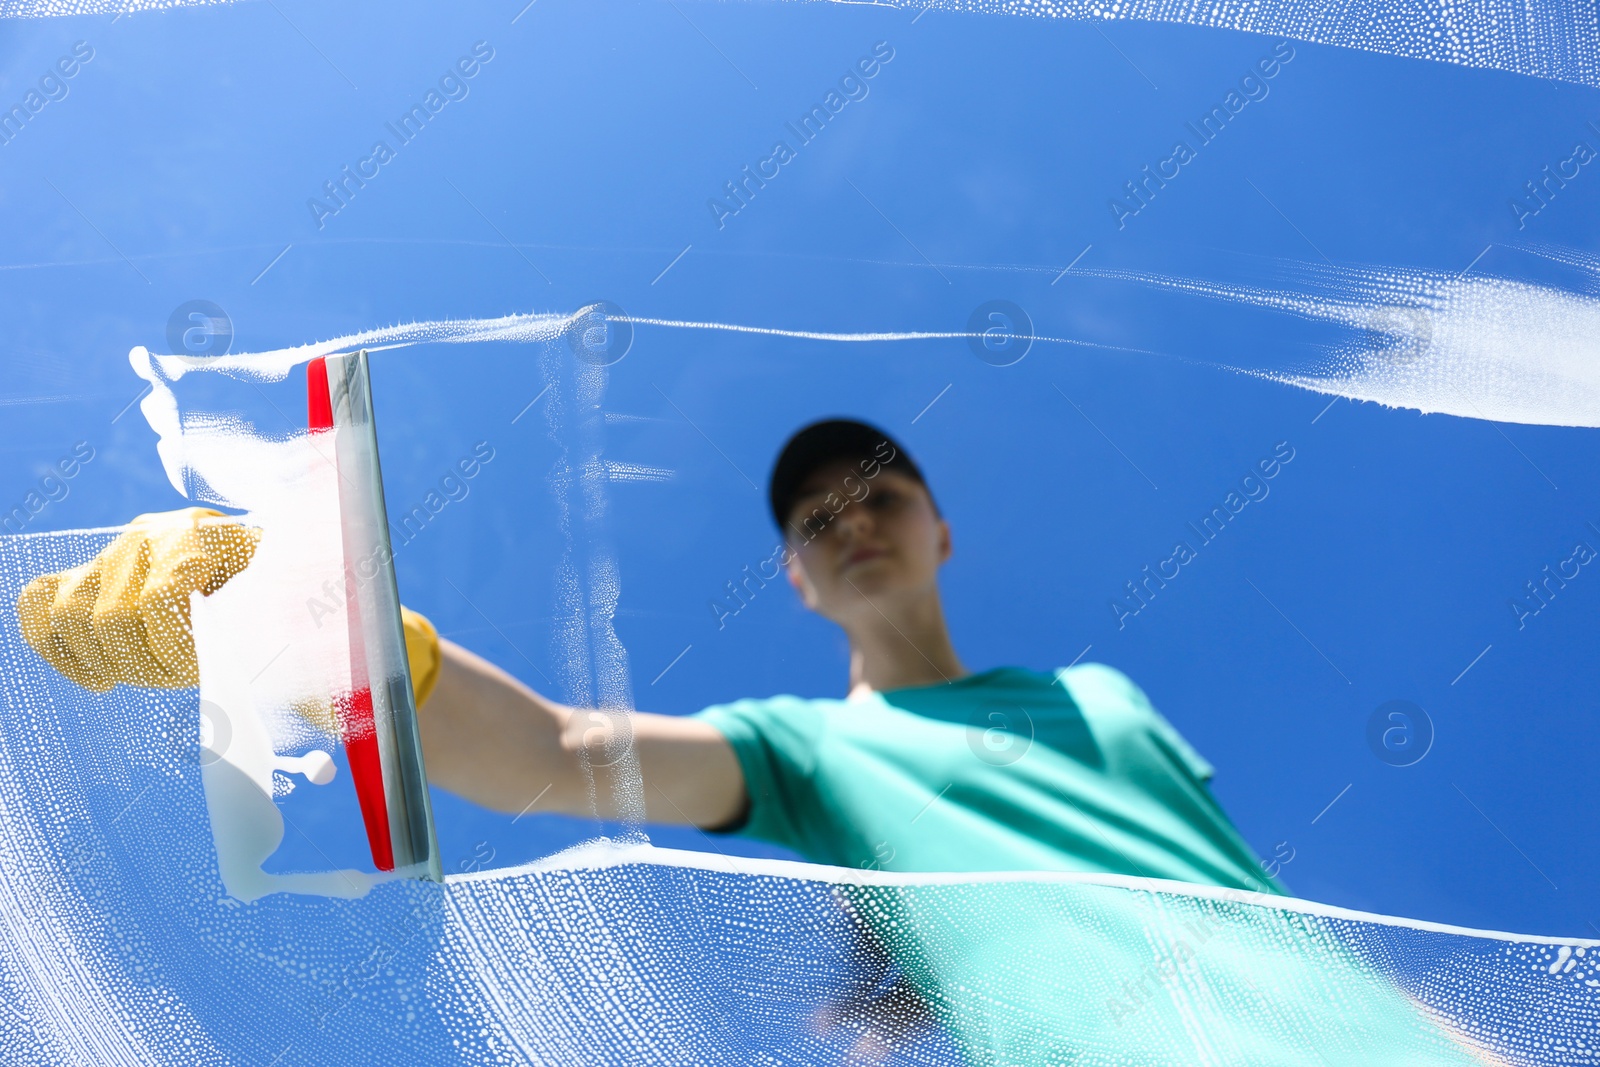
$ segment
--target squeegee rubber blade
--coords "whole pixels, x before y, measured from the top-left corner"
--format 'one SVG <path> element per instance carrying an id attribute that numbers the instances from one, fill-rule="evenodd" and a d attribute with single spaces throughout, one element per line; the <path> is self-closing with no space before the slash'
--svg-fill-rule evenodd
<path id="1" fill-rule="evenodd" d="M 367 680 L 367 668 L 354 576 L 347 562 L 341 559 L 345 585 L 345 599 L 350 645 L 352 691 L 334 696 L 333 702 L 373 861 L 378 870 L 394 870 L 394 858 L 370 686 Z M 333 428 L 332 402 L 325 359 L 318 358 L 307 363 L 308 427 L 313 434 L 327 431 Z"/>

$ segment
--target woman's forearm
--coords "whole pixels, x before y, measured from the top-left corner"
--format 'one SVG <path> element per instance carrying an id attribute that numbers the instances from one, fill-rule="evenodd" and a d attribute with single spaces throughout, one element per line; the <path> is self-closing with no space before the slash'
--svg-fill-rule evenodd
<path id="1" fill-rule="evenodd" d="M 441 664 L 437 684 L 419 713 L 419 725 L 428 777 L 433 783 L 477 803 L 502 812 L 519 813 L 525 810 L 590 813 L 589 792 L 577 751 L 562 738 L 572 724 L 573 710 L 543 697 L 495 665 L 452 642 L 440 640 Z"/>
<path id="2" fill-rule="evenodd" d="M 742 771 L 731 746 L 714 726 L 698 718 L 572 708 L 547 699 L 490 662 L 449 641 L 440 640 L 441 665 L 435 687 L 418 714 L 427 775 L 432 783 L 484 806 L 507 813 L 553 813 L 606 818 L 646 817 L 649 821 L 719 827 L 737 821 L 748 802 Z"/>

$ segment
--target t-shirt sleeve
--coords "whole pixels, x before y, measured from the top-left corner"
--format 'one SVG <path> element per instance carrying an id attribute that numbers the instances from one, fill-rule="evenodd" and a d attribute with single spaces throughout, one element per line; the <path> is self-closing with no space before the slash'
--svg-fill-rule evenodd
<path id="1" fill-rule="evenodd" d="M 821 717 L 812 702 L 794 697 L 777 697 L 760 700 L 744 700 L 709 707 L 693 715 L 714 726 L 731 745 L 744 777 L 749 804 L 743 821 L 716 831 L 751 837 L 801 851 L 803 834 L 795 819 L 795 813 L 810 810 L 817 735 L 821 728 Z"/>
<path id="2" fill-rule="evenodd" d="M 1081 705 L 1087 699 L 1094 699 L 1103 706 L 1110 704 L 1122 705 L 1145 721 L 1151 740 L 1189 773 L 1197 782 L 1208 783 L 1214 776 L 1215 770 L 1155 708 L 1141 688 L 1123 673 L 1107 665 L 1095 663 L 1060 671 L 1058 675 Z"/>

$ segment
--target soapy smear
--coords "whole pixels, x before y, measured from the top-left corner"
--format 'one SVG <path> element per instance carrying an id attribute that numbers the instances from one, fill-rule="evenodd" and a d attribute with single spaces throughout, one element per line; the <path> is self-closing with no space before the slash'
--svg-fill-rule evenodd
<path id="1" fill-rule="evenodd" d="M 306 440 L 267 441 L 226 420 L 182 416 L 169 385 L 201 364 L 135 349 L 133 364 L 153 387 L 142 405 L 170 480 L 187 497 L 234 505 L 268 534 L 252 569 L 194 608 L 203 671 L 201 691 L 85 693 L 46 668 L 0 611 L 0 1045 L 14 1064 L 836 1064 L 861 1043 L 860 1031 L 833 1021 L 870 1019 L 892 977 L 862 945 L 857 916 L 884 930 L 895 967 L 930 1005 L 937 1027 L 911 1030 L 884 1054 L 887 1063 L 1137 1062 L 1331 1064 L 1596 1062 L 1600 1055 L 1600 942 L 1470 931 L 1272 898 L 1128 878 L 1038 875 L 896 875 L 604 845 L 437 884 L 344 871 L 270 875 L 260 869 L 285 832 L 272 798 L 279 777 L 326 782 L 331 720 L 315 706 L 342 668 L 344 627 L 324 624 L 306 649 L 293 643 L 309 624 L 303 594 L 324 581 L 338 531 L 303 519 L 334 509 L 290 508 L 288 492 L 328 493 Z M 1394 270 L 1344 273 L 1327 286 L 1246 287 L 1130 274 L 1127 279 L 1303 317 L 1350 331 L 1322 364 L 1297 371 L 1242 369 L 1300 387 L 1425 411 L 1540 424 L 1597 426 L 1594 295 L 1520 282 Z M 934 0 L 934 9 L 1082 19 L 1130 18 L 1220 27 L 1593 85 L 1600 84 L 1600 38 L 1591 8 L 1552 1 L 1349 5 L 981 0 Z M 561 596 L 569 689 L 606 708 L 628 707 L 626 654 L 609 625 L 620 587 L 604 537 L 604 430 L 573 414 L 603 396 L 604 377 L 567 367 L 547 427 L 564 452 L 549 481 L 569 538 Z M 428 342 L 553 340 L 574 317 L 537 314 L 396 326 L 275 353 L 208 360 L 205 369 L 276 381 L 316 354 Z M 10 603 L 29 578 L 87 561 L 115 531 L 0 537 L 0 602 Z M 895 342 L 966 336 L 937 331 L 853 333 L 661 319 L 660 328 L 736 331 L 857 345 L 866 359 Z M 0 17 L 146 12 L 205 0 L 0 0 Z"/>
<path id="2" fill-rule="evenodd" d="M 1352 335 L 1312 366 L 1296 370 L 1245 368 L 1248 373 L 1330 395 L 1377 402 L 1389 406 L 1500 422 L 1600 428 L 1600 288 L 1600 261 L 1569 252 L 1560 259 L 1586 274 L 1587 284 L 1569 289 L 1492 277 L 1392 268 L 1351 268 L 1307 265 L 1285 270 L 1284 285 L 1246 286 L 1128 271 L 1080 270 L 1085 275 L 1138 282 L 1162 289 L 1269 309 L 1350 329 Z"/>
<path id="3" fill-rule="evenodd" d="M 546 428 L 561 451 L 548 480 L 567 543 L 557 601 L 564 694 L 610 711 L 620 736 L 604 770 L 627 833 L 529 865 L 430 882 L 336 869 L 272 875 L 260 869 L 285 832 L 272 798 L 274 773 L 323 777 L 331 720 L 314 706 L 346 662 L 342 625 L 318 625 L 305 603 L 339 568 L 332 473 L 315 437 L 267 438 L 225 418 L 180 410 L 165 363 L 136 349 L 134 363 L 153 387 L 144 403 L 170 476 L 239 508 L 264 532 L 252 564 L 214 595 L 193 601 L 201 690 L 87 693 L 58 675 L 21 642 L 14 615 L 0 616 L 0 985 L 21 1024 L 4 1032 L 17 1062 L 148 1064 L 835 1064 L 876 1041 L 886 1064 L 1078 1063 L 1513 1064 L 1582 1059 L 1600 1042 L 1595 942 L 1474 932 L 1205 887 L 1113 876 L 889 874 L 658 850 L 644 840 L 637 770 L 627 740 L 627 657 L 610 624 L 621 583 L 606 536 L 605 371 L 548 344 L 538 358 L 547 383 Z M 12 598 L 30 578 L 89 560 L 114 531 L 0 537 L 0 600 Z M 1407 334 L 1378 308 L 1407 302 L 1371 294 L 1338 312 L 1361 337 Z M 1318 309 L 1275 293 L 1258 302 L 1282 310 Z M 440 323 L 406 328 L 438 340 Z M 483 324 L 450 324 L 463 337 Z"/>
<path id="4" fill-rule="evenodd" d="M 900 926 L 894 968 L 932 1003 L 931 1020 L 896 1037 L 883 1062 L 948 1067 L 971 1063 L 1050 1062 L 1072 1048 L 1078 1063 L 1454 1064 L 1580 1062 L 1600 1032 L 1600 1002 L 1593 987 L 1600 942 L 1483 933 L 1373 916 L 1296 901 L 1125 877 L 1056 875 L 901 875 L 598 844 L 522 867 L 450 878 L 443 884 L 406 880 L 375 886 L 359 900 L 274 893 L 242 905 L 225 891 L 193 762 L 199 743 L 197 694 L 120 689 L 89 695 L 56 676 L 23 644 L 9 615 L 0 618 L 0 983 L 8 1063 L 123 1065 L 502 1064 L 840 1064 L 859 1042 L 894 974 L 863 948 L 853 916 L 884 916 Z M 13 597 L 29 576 L 86 561 L 111 538 L 105 532 L 0 538 L 0 597 Z"/>
<path id="5" fill-rule="evenodd" d="M 1470 4 L 1425 0 L 1412 4 L 1378 2 L 1334 5 L 1285 0 L 1201 4 L 1175 0 L 872 0 L 872 6 L 1090 21 L 1126 19 L 1187 24 L 1271 35 L 1395 56 L 1501 70 L 1587 85 L 1600 85 L 1600 30 L 1592 7 L 1555 0 L 1483 0 Z M 40 17 L 105 13 L 127 13 L 222 2 L 229 0 L 0 0 L 0 17 Z"/>
<path id="6" fill-rule="evenodd" d="M 243 523 L 262 532 L 250 564 L 210 596 L 192 595 L 190 605 L 204 722 L 198 764 L 221 881 L 230 898 L 248 903 L 277 892 L 354 898 L 407 873 L 344 869 L 270 874 L 261 868 L 282 843 L 287 828 L 274 799 L 292 787 L 291 774 L 314 786 L 331 782 L 335 768 L 327 750 L 340 741 L 332 707 L 337 696 L 353 688 L 343 592 L 346 587 L 333 434 L 294 433 L 282 439 L 257 435 L 230 416 L 199 411 L 181 415 L 167 378 L 151 360 L 134 364 L 153 386 L 141 407 L 159 436 L 158 449 L 176 487 L 200 502 L 243 510 L 240 515 L 215 521 Z"/>
<path id="7" fill-rule="evenodd" d="M 564 553 L 557 566 L 556 661 L 566 705 L 589 709 L 594 726 L 609 738 L 600 752 L 582 749 L 592 811 L 612 814 L 623 823 L 622 838 L 643 841 L 644 788 L 631 733 L 631 713 L 634 706 L 628 655 L 613 626 L 620 594 L 618 567 L 607 532 L 608 482 L 615 476 L 604 457 L 606 426 L 602 404 L 608 372 L 606 367 L 573 357 L 563 346 L 546 344 L 540 356 L 548 393 L 543 406 L 548 436 L 561 452 L 547 479 Z"/>
<path id="8" fill-rule="evenodd" d="M 553 341 L 586 315 L 582 310 L 571 316 L 532 314 L 491 319 L 408 324 L 275 352 L 201 359 L 153 355 L 141 346 L 130 351 L 130 365 L 151 387 L 139 406 L 158 438 L 157 449 L 173 487 L 205 502 L 246 510 L 241 520 L 264 531 L 251 566 L 215 594 L 191 602 L 203 701 L 233 723 L 231 744 L 203 769 L 223 878 L 233 896 L 247 901 L 275 891 L 356 897 L 390 876 L 347 870 L 317 874 L 265 875 L 259 868 L 283 840 L 283 823 L 273 803 L 274 773 L 321 766 L 276 754 L 314 740 L 314 726 L 333 734 L 328 694 L 349 690 L 349 642 L 340 619 L 329 620 L 312 602 L 345 585 L 332 435 L 297 433 L 279 441 L 255 434 L 235 419 L 205 412 L 182 412 L 171 385 L 192 372 L 281 381 L 298 363 L 358 346 L 377 351 L 426 342 Z M 563 345 L 545 343 L 542 359 L 550 394 L 543 405 L 550 436 L 562 452 L 548 479 L 566 549 L 559 568 L 558 660 L 565 703 L 595 709 L 596 725 L 614 736 L 603 754 L 604 772 L 588 774 L 592 807 L 621 819 L 626 837 L 637 838 L 644 816 L 643 788 L 629 728 L 632 697 L 627 655 L 612 626 L 620 590 L 616 563 L 605 534 L 606 483 L 614 476 L 603 456 L 605 367 L 574 359 Z"/>
<path id="9" fill-rule="evenodd" d="M 1540 253 L 1579 269 L 1590 284 L 1568 288 L 1511 279 L 1400 268 L 1355 268 L 1290 265 L 1279 284 L 1250 286 L 1137 272 L 1078 268 L 1079 275 L 1132 282 L 1175 292 L 1263 308 L 1345 328 L 1349 336 L 1313 365 L 1297 368 L 1226 367 L 1332 396 L 1374 401 L 1388 406 L 1501 422 L 1600 428 L 1600 265 L 1592 257 L 1566 250 L 1544 250 Z M 423 343 L 549 342 L 559 338 L 590 311 L 582 308 L 573 314 L 529 313 L 486 319 L 439 320 L 377 329 L 297 347 L 207 359 L 153 354 L 141 346 L 129 352 L 134 371 L 153 386 L 139 406 L 158 437 L 158 451 L 173 487 L 187 494 L 213 476 L 201 475 L 186 453 L 196 435 L 187 435 L 169 384 L 199 370 L 265 380 L 281 380 L 297 365 L 321 355 L 364 347 L 397 348 Z M 628 317 L 633 326 L 754 334 L 892 350 L 895 343 L 970 337 L 965 331 L 837 331 L 652 317 Z M 1160 353 L 1059 336 L 1037 335 L 1040 343 L 1087 346 L 1147 359 Z"/>
<path id="10" fill-rule="evenodd" d="M 334 739 L 327 696 L 348 684 L 348 639 L 301 606 L 342 578 L 331 442 L 301 434 L 280 441 L 263 438 L 225 416 L 181 412 L 171 384 L 196 371 L 281 380 L 300 362 L 353 347 L 395 348 L 426 342 L 539 341 L 549 398 L 544 407 L 549 434 L 562 452 L 548 479 L 566 549 L 558 571 L 557 640 L 564 701 L 595 710 L 596 726 L 612 734 L 602 768 L 590 767 L 591 806 L 621 817 L 628 840 L 641 840 L 645 804 L 629 723 L 632 700 L 627 655 L 612 626 L 619 595 L 616 562 L 605 534 L 607 484 L 614 476 L 604 456 L 604 367 L 572 358 L 558 340 L 590 311 L 528 314 L 489 319 L 413 323 L 271 352 L 198 359 L 130 351 L 130 364 L 151 387 L 140 408 L 158 437 L 158 451 L 173 487 L 198 498 L 247 510 L 244 520 L 265 531 L 254 563 L 214 596 L 193 598 L 202 700 L 232 725 L 226 742 L 202 768 L 223 883 L 241 901 L 283 891 L 347 897 L 367 893 L 380 877 L 353 871 L 268 876 L 260 867 L 283 840 L 283 822 L 273 802 L 285 771 L 326 781 L 325 757 L 279 754 Z M 1352 337 L 1304 370 L 1246 369 L 1265 378 L 1334 395 L 1468 417 L 1540 424 L 1600 427 L 1600 297 L 1503 279 L 1402 270 L 1301 267 L 1277 287 L 1233 285 L 1123 271 L 1085 270 L 1083 274 L 1253 306 L 1345 327 Z M 773 335 L 837 343 L 872 344 L 966 335 L 930 331 L 845 333 L 640 317 L 633 325 Z M 246 662 L 276 647 L 265 666 Z"/>
<path id="11" fill-rule="evenodd" d="M 199 698 L 209 714 L 199 767 L 222 881 L 231 897 L 248 903 L 276 891 L 335 897 L 359 896 L 396 874 L 350 870 L 268 874 L 260 868 L 284 840 L 284 819 L 273 801 L 281 775 L 294 774 L 313 785 L 328 784 L 335 769 L 326 749 L 339 741 L 331 709 L 334 695 L 351 689 L 349 645 L 342 604 L 333 612 L 311 611 L 327 588 L 343 589 L 344 575 L 330 434 L 270 440 L 227 429 L 210 427 L 186 432 L 193 454 L 207 457 L 198 472 L 225 502 L 248 509 L 237 519 L 263 531 L 250 565 L 210 596 L 192 595 L 191 614 L 200 678 Z"/>

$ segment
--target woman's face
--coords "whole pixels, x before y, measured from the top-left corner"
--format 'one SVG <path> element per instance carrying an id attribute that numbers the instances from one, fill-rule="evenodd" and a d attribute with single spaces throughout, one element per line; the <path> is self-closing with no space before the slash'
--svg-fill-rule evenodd
<path id="1" fill-rule="evenodd" d="M 865 477 L 859 463 L 840 461 L 820 468 L 805 482 L 791 510 L 785 533 L 792 553 L 788 577 L 809 608 L 840 624 L 862 612 L 872 613 L 901 598 L 922 596 L 935 589 L 938 568 L 951 556 L 949 525 L 938 516 L 928 491 L 920 482 L 889 467 L 878 468 L 875 477 Z"/>

